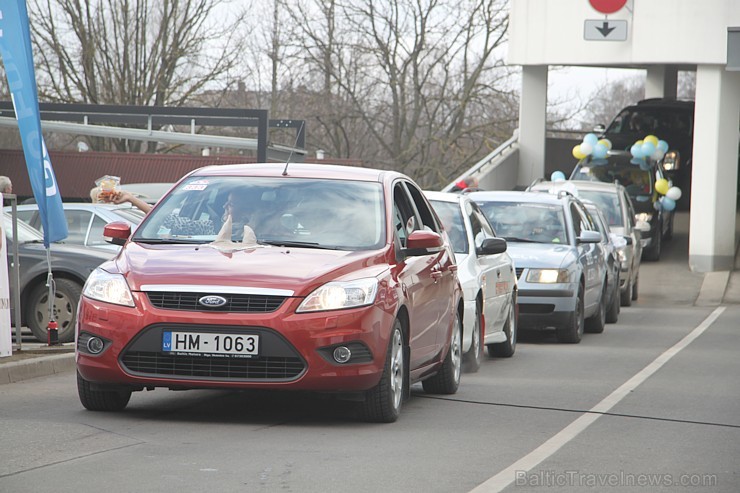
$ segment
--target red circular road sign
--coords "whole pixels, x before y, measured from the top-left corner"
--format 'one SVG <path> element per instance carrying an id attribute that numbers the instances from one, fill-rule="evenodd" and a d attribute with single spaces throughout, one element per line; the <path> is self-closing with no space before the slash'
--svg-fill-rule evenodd
<path id="1" fill-rule="evenodd" d="M 593 8 L 599 12 L 606 14 L 610 14 L 616 12 L 625 6 L 627 0 L 589 0 L 589 2 Z"/>

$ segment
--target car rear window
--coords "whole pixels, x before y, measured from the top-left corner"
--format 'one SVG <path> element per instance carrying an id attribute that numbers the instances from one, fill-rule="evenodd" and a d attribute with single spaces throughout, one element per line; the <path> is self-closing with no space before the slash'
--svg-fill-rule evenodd
<path id="1" fill-rule="evenodd" d="M 496 232 L 497 236 L 502 237 L 508 241 L 512 241 L 540 243 L 559 243 L 564 244 L 568 243 L 564 215 L 562 206 L 550 204 L 535 203 L 505 202 L 492 201 L 477 203 L 486 216 Z"/>

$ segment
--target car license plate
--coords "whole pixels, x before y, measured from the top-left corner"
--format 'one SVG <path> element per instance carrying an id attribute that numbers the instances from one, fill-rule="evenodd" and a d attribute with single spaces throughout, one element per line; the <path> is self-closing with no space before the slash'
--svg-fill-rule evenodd
<path id="1" fill-rule="evenodd" d="M 258 356 L 259 340 L 259 335 L 210 333 L 200 332 L 185 332 L 163 331 L 162 351 L 166 353 L 184 353 L 208 355 L 216 355 L 246 357 Z"/>

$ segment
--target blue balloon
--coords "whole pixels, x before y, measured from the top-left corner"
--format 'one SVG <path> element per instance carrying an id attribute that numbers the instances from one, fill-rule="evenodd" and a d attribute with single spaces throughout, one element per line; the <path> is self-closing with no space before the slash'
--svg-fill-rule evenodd
<path id="1" fill-rule="evenodd" d="M 644 142 L 641 147 L 641 151 L 644 157 L 645 156 L 650 156 L 655 152 L 656 148 L 656 146 L 651 142 Z"/>
<path id="2" fill-rule="evenodd" d="M 676 205 L 675 201 L 665 196 L 660 199 L 660 203 L 661 203 L 663 209 L 667 211 L 671 211 L 675 209 Z"/>
<path id="3" fill-rule="evenodd" d="M 566 180 L 566 178 L 565 174 L 561 171 L 556 171 L 551 174 L 551 181 L 562 181 Z"/>
<path id="4" fill-rule="evenodd" d="M 633 144 L 630 150 L 631 153 L 633 157 L 638 158 L 638 159 L 644 157 L 644 155 L 642 151 L 642 146 L 637 144 Z"/>
<path id="5" fill-rule="evenodd" d="M 661 150 L 664 153 L 668 151 L 669 147 L 669 146 L 667 142 L 663 140 L 659 140 L 657 146 L 657 148 Z"/>
<path id="6" fill-rule="evenodd" d="M 594 158 L 601 159 L 606 158 L 608 152 L 608 148 L 603 144 L 599 143 L 597 143 L 594 147 L 592 155 Z"/>
<path id="7" fill-rule="evenodd" d="M 583 142 L 590 144 L 591 146 L 595 146 L 598 142 L 598 136 L 593 133 L 589 133 L 584 136 Z"/>
<path id="8" fill-rule="evenodd" d="M 653 204 L 653 208 L 657 211 L 659 211 L 662 209 L 662 205 L 660 201 L 655 201 Z"/>

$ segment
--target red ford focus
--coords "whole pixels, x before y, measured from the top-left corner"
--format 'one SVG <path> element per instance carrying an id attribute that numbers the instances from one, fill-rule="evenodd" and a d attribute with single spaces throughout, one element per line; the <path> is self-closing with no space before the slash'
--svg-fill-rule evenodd
<path id="1" fill-rule="evenodd" d="M 368 421 L 395 422 L 412 383 L 420 381 L 427 392 L 454 394 L 460 381 L 462 301 L 453 255 L 441 225 L 417 185 L 397 172 L 328 165 L 263 164 L 216 166 L 199 169 L 184 177 L 151 211 L 133 234 L 126 223 L 110 223 L 104 235 L 123 247 L 118 255 L 91 274 L 84 288 L 77 320 L 76 347 L 79 399 L 88 410 L 117 411 L 127 406 L 132 392 L 149 388 L 258 388 L 306 390 L 364 396 L 361 412 Z"/>

